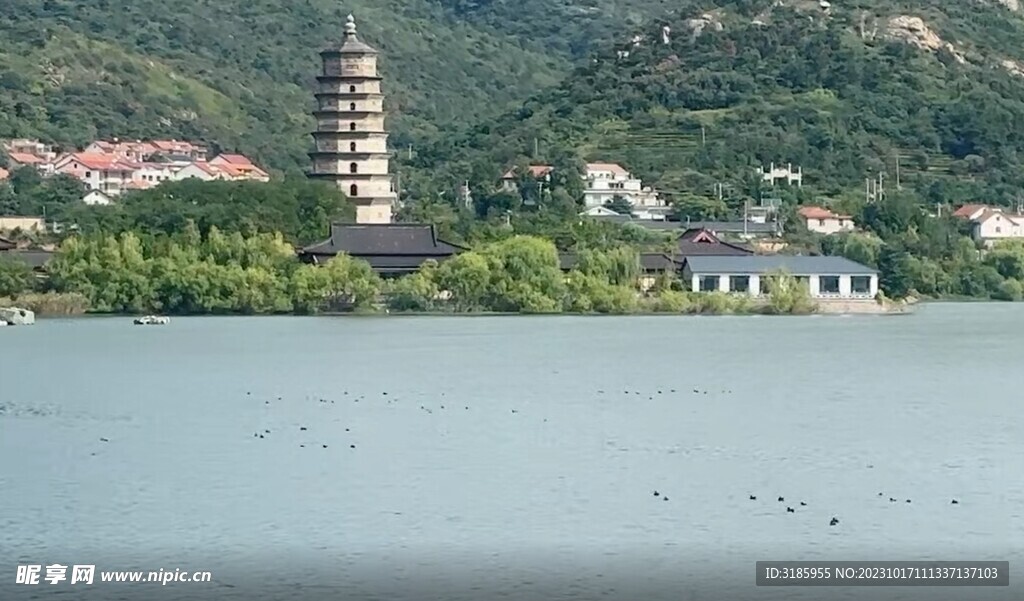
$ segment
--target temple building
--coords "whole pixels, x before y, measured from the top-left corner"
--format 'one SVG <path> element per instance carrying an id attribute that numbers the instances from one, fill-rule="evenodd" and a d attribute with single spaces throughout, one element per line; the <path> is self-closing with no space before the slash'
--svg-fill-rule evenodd
<path id="1" fill-rule="evenodd" d="M 389 169 L 389 157 L 380 77 L 377 71 L 377 51 L 357 38 L 354 17 L 349 14 L 341 46 L 322 51 L 322 73 L 318 76 L 317 109 L 314 113 L 317 121 L 317 131 L 313 133 L 316 151 L 310 153 L 312 168 L 308 175 L 313 178 L 332 182 L 340 188 L 357 207 L 357 224 L 390 224 L 397 199 Z"/>
<path id="2" fill-rule="evenodd" d="M 341 253 L 367 262 L 380 277 L 396 277 L 416 272 L 430 259 L 439 263 L 469 249 L 439 239 L 435 226 L 428 224 L 354 224 L 332 223 L 329 238 L 321 242 L 299 250 L 300 259 L 304 262 L 316 265 L 325 263 Z"/>

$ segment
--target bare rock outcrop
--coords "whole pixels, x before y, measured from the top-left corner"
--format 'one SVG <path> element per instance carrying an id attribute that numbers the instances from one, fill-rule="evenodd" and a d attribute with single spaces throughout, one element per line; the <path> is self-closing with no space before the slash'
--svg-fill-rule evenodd
<path id="1" fill-rule="evenodd" d="M 918 48 L 932 52 L 944 49 L 950 52 L 958 62 L 963 63 L 967 62 L 962 52 L 957 49 L 953 44 L 944 40 L 926 25 L 920 17 L 905 15 L 900 15 L 888 19 L 887 34 L 890 38 L 902 41 Z"/>

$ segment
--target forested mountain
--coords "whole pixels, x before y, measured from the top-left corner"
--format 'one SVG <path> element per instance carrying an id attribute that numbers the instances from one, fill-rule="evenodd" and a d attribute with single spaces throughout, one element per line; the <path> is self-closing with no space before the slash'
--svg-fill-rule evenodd
<path id="1" fill-rule="evenodd" d="M 191 0 L 185 7 L 151 0 L 28 0 L 0 5 L 0 136 L 37 136 L 60 143 L 79 144 L 96 137 L 185 137 L 248 153 L 276 169 L 302 168 L 309 145 L 311 90 L 321 48 L 340 39 L 345 14 L 356 13 L 362 37 L 381 49 L 396 148 L 416 143 L 415 158 L 401 157 L 404 187 L 410 194 L 435 196 L 467 178 L 484 197 L 499 171 L 516 162 L 581 158 L 619 161 L 676 197 L 704 194 L 722 182 L 732 205 L 759 194 L 752 169 L 772 162 L 802 165 L 811 194 L 855 199 L 866 177 L 882 172 L 894 183 L 899 156 L 901 184 L 934 202 L 993 196 L 1012 203 L 1024 176 L 1024 49 L 1024 23 L 1016 1 L 864 0 L 844 4 L 804 0 L 414 0 L 352 1 Z"/>
<path id="2" fill-rule="evenodd" d="M 762 192 L 753 171 L 772 162 L 802 166 L 805 173 L 804 199 L 819 195 L 853 202 L 864 197 L 865 178 L 882 173 L 888 189 L 894 190 L 898 161 L 901 187 L 932 203 L 980 200 L 1014 203 L 1024 180 L 1024 26 L 1016 2 L 944 2 L 937 0 L 829 2 L 754 0 L 724 1 L 681 0 L 670 14 L 618 32 L 615 41 L 603 44 L 558 87 L 541 92 L 500 119 L 483 122 L 462 136 L 447 136 L 421 156 L 421 167 L 452 182 L 468 179 L 484 189 L 501 168 L 519 161 L 552 161 L 570 151 L 585 158 L 620 161 L 676 197 L 710 194 L 716 182 L 725 185 L 733 206 L 708 206 L 707 211 L 723 213 Z M 668 44 L 662 37 L 667 24 Z"/>
<path id="3" fill-rule="evenodd" d="M 322 47 L 340 42 L 345 17 L 350 11 L 357 16 L 361 36 L 380 49 L 397 147 L 445 124 L 489 116 L 557 81 L 568 68 L 568 53 L 550 52 L 543 41 L 507 35 L 482 23 L 465 22 L 431 0 L 294 0 L 188 0 L 176 3 L 147 0 L 21 0 L 0 3 L 0 137 L 29 136 L 67 144 L 80 144 L 97 137 L 143 137 L 170 136 L 205 140 L 244 151 L 276 169 L 304 166 L 311 127 L 312 89 Z"/>

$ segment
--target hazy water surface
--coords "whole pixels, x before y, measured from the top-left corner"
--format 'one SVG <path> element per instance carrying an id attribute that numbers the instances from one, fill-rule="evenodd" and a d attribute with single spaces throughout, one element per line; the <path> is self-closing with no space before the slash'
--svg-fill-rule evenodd
<path id="1" fill-rule="evenodd" d="M 0 329 L 0 598 L 264 598 L 390 598 L 447 596 L 452 598 L 893 599 L 1019 599 L 1024 540 L 1024 305 L 953 304 L 928 306 L 912 317 L 776 317 L 178 318 L 166 327 L 133 327 L 129 318 L 42 320 L 34 327 Z M 753 561 L 759 560 L 1010 559 L 1011 589 L 755 589 Z M 96 564 L 98 570 L 178 568 L 213 572 L 213 583 L 14 586 L 18 564 Z"/>

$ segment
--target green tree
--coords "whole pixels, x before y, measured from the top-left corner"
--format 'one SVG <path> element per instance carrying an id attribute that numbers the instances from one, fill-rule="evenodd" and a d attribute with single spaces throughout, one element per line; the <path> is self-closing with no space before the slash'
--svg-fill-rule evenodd
<path id="1" fill-rule="evenodd" d="M 14 297 L 25 292 L 32 291 L 35 285 L 35 278 L 30 267 L 23 262 L 16 260 L 8 259 L 0 255 L 0 297 Z"/>

